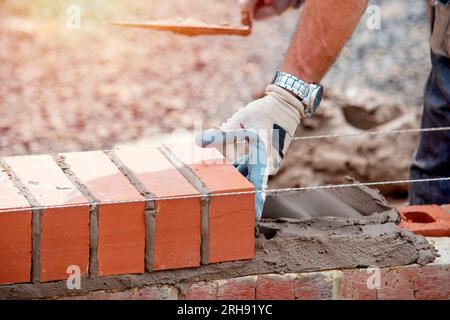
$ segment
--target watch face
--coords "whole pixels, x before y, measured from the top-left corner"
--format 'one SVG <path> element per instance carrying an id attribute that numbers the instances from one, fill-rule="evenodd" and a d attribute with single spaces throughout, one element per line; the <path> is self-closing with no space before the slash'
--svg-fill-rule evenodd
<path id="1" fill-rule="evenodd" d="M 321 86 L 319 86 L 316 91 L 313 106 L 313 110 L 311 111 L 315 112 L 317 111 L 321 102 L 323 95 L 323 87 Z"/>

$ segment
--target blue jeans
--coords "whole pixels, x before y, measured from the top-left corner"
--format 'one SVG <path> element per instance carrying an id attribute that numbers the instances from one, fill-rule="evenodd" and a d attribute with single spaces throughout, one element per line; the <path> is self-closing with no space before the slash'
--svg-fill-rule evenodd
<path id="1" fill-rule="evenodd" d="M 421 123 L 421 128 L 426 128 L 450 126 L 450 58 L 431 53 L 432 69 L 425 88 L 424 107 Z M 425 132 L 421 133 L 419 143 L 411 167 L 411 179 L 424 179 L 442 177 L 450 177 L 450 131 L 442 131 L 438 132 Z M 411 183 L 409 189 L 410 204 L 450 204 L 450 181 L 443 181 L 439 182 Z"/>

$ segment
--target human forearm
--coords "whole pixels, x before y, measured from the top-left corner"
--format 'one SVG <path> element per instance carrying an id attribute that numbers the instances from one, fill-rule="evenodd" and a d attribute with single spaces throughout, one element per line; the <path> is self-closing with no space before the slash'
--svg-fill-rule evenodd
<path id="1" fill-rule="evenodd" d="M 315 83 L 320 82 L 321 80 L 337 58 L 342 48 L 355 29 L 367 5 L 367 0 L 306 0 L 300 22 L 295 32 L 281 68 L 281 70 L 297 76 L 305 81 Z"/>

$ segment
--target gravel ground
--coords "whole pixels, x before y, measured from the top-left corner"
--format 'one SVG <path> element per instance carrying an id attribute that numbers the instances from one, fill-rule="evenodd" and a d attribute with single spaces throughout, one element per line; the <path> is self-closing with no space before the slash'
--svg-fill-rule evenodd
<path id="1" fill-rule="evenodd" d="M 379 6 L 381 15 L 381 29 L 371 30 L 367 28 L 367 20 L 370 16 L 368 11 L 357 30 L 342 52 L 341 56 L 327 77 L 325 83 L 342 91 L 349 91 L 353 94 L 358 89 L 370 89 L 377 93 L 393 98 L 406 105 L 419 106 L 422 102 L 423 87 L 427 79 L 430 67 L 429 58 L 429 37 L 430 33 L 428 20 L 425 13 L 424 1 L 419 0 L 407 1 L 372 0 L 369 4 Z"/>
<path id="2" fill-rule="evenodd" d="M 145 139 L 180 128 L 192 129 L 194 121 L 203 120 L 205 126 L 217 125 L 239 107 L 260 95 L 280 63 L 298 19 L 299 11 L 290 11 L 279 17 L 255 24 L 254 33 L 249 37 L 210 37 L 188 38 L 165 33 L 111 28 L 97 22 L 106 19 L 145 19 L 183 16 L 199 18 L 211 22 L 223 21 L 238 22 L 239 12 L 235 0 L 208 0 L 208 6 L 204 7 L 205 0 L 127 1 L 125 6 L 123 1 L 63 1 L 35 0 L 32 5 L 26 1 L 2 0 L 0 6 L 0 156 L 109 148 L 116 144 Z M 324 81 L 329 91 L 344 92 L 350 97 L 361 91 L 370 91 L 393 99 L 402 104 L 416 108 L 420 106 L 423 86 L 429 69 L 428 54 L 428 28 L 422 1 L 378 0 L 371 3 L 381 7 L 381 30 L 369 30 L 366 25 L 367 14 L 334 67 Z M 65 27 L 64 11 L 68 3 L 80 4 L 83 13 L 81 30 L 70 30 Z"/>

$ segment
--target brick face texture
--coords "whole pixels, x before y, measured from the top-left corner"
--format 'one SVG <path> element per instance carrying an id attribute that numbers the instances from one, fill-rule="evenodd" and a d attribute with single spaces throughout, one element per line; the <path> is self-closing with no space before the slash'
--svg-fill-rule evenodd
<path id="1" fill-rule="evenodd" d="M 152 264 L 149 269 L 158 270 L 200 266 L 200 197 L 195 198 L 171 200 L 155 200 L 155 225 L 154 232 L 151 236 L 154 250 Z M 121 161 L 144 186 L 147 190 L 157 197 L 191 196 L 200 195 L 189 183 L 172 165 L 157 148 L 141 148 L 137 149 L 119 149 L 114 152 Z"/>
<path id="2" fill-rule="evenodd" d="M 61 154 L 61 157 L 78 179 L 80 183 L 84 185 L 96 201 L 100 202 L 98 210 L 98 275 L 105 275 L 144 273 L 145 233 L 145 223 L 144 218 L 145 200 L 113 163 L 104 152 L 89 152 Z M 121 201 L 124 203 L 107 204 L 114 201 Z"/>
<path id="3" fill-rule="evenodd" d="M 290 274 L 288 275 L 274 275 L 260 276 L 257 281 L 256 288 L 256 300 L 295 300 L 295 282 L 296 276 Z"/>
<path id="4" fill-rule="evenodd" d="M 31 209 L 27 201 L 9 179 L 5 172 L 0 170 L 0 271 L 0 284 L 30 282 L 31 269 L 32 237 L 31 232 L 32 220 Z M 19 209 L 24 211 L 14 211 Z"/>
<path id="5" fill-rule="evenodd" d="M 216 300 L 217 298 L 217 283 L 215 282 L 199 282 L 201 283 L 197 283 L 190 285 L 187 289 L 187 294 L 181 297 L 188 300 Z"/>
<path id="6" fill-rule="evenodd" d="M 367 281 L 370 276 L 366 270 L 355 270 L 345 271 L 342 279 L 340 296 L 345 299 L 382 300 L 448 300 L 450 299 L 450 271 L 449 266 L 433 265 L 423 267 L 413 266 L 381 270 L 381 278 L 380 287 L 371 289 L 367 285 Z"/>
<path id="7" fill-rule="evenodd" d="M 72 207 L 61 209 L 47 209 L 42 212 L 41 221 L 41 236 L 40 251 L 41 255 L 40 264 L 40 280 L 43 282 L 66 279 L 67 275 L 66 271 L 69 266 L 74 265 L 80 267 L 81 273 L 85 275 L 88 271 L 89 251 L 89 208 L 85 206 L 81 207 Z"/>
<path id="8" fill-rule="evenodd" d="M 420 235 L 432 237 L 450 237 L 450 216 L 449 212 L 445 210 L 445 206 L 441 207 L 437 205 L 418 205 L 416 206 L 411 206 L 399 208 L 399 210 L 402 220 L 400 226 Z"/>
<path id="9" fill-rule="evenodd" d="M 232 279 L 218 282 L 218 287 L 217 300 L 254 300 L 256 297 L 256 288 L 257 276 L 251 276 L 245 277 Z"/>
<path id="10" fill-rule="evenodd" d="M 450 267 L 434 266 L 430 266 L 425 268 L 417 270 L 405 270 L 405 272 L 413 273 L 415 275 L 414 286 L 415 298 L 419 300 L 434 300 L 438 299 L 445 300 L 450 300 Z"/>
<path id="11" fill-rule="evenodd" d="M 247 259 L 252 259 L 254 255 L 254 194 L 211 197 L 209 205 L 209 246 L 208 263 Z M 188 145 L 167 146 L 175 156 L 184 164 L 192 170 L 199 180 L 212 194 L 232 192 L 253 191 L 254 187 L 242 176 L 234 174 L 236 170 L 216 149 L 202 149 L 196 146 Z"/>
<path id="12" fill-rule="evenodd" d="M 294 288 L 295 298 L 298 300 L 313 300 L 332 299 L 333 295 L 333 280 L 327 275 L 323 273 L 314 273 L 298 277 L 294 283 Z"/>
<path id="13" fill-rule="evenodd" d="M 40 236 L 39 249 L 40 253 L 39 266 L 40 272 L 38 276 L 42 282 L 61 280 L 67 278 L 66 270 L 69 265 L 77 265 L 83 274 L 88 272 L 89 252 L 89 203 L 65 175 L 50 155 L 43 155 L 39 156 L 30 156 L 5 158 L 4 162 L 9 166 L 23 183 L 31 196 L 42 206 L 63 206 L 59 208 L 44 209 L 40 214 Z"/>

